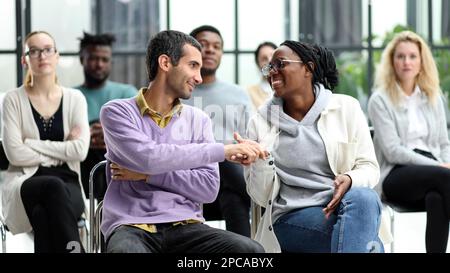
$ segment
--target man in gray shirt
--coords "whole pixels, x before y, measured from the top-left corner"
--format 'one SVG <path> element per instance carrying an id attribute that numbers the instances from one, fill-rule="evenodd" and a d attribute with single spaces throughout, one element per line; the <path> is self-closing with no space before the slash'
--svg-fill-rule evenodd
<path id="1" fill-rule="evenodd" d="M 201 75 L 203 80 L 202 84 L 196 87 L 190 99 L 184 102 L 185 103 L 199 108 L 205 111 L 212 118 L 214 135 L 217 142 L 228 144 L 234 142 L 233 133 L 237 132 L 244 136 L 246 129 L 246 125 L 250 115 L 251 103 L 249 98 L 246 92 L 235 84 L 228 83 L 217 79 L 216 72 L 220 64 L 223 53 L 223 40 L 219 30 L 212 26 L 204 25 L 192 30 L 191 35 L 199 41 L 202 46 L 202 57 L 203 65 L 201 69 Z M 250 199 L 246 191 L 246 186 L 243 174 L 243 170 L 240 165 L 228 162 L 219 163 L 221 183 L 218 198 L 213 204 L 204 206 L 204 213 L 207 221 L 212 212 L 219 205 L 221 215 L 225 219 L 227 230 L 246 236 L 250 237 L 250 226 L 249 219 Z"/>

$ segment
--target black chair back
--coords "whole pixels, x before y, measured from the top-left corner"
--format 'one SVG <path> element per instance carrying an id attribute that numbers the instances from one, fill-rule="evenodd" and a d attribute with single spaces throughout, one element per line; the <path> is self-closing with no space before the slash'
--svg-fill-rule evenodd
<path id="1" fill-rule="evenodd" d="M 9 161 L 6 155 L 3 146 L 1 138 L 0 140 L 0 170 L 7 170 L 9 165 Z"/>

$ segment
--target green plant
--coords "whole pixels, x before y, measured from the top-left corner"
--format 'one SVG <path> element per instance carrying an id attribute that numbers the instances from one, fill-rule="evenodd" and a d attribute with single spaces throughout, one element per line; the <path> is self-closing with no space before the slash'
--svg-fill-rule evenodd
<path id="1" fill-rule="evenodd" d="M 339 56 L 336 61 L 339 72 L 340 77 L 340 81 L 339 85 L 335 88 L 335 93 L 347 94 L 358 99 L 364 99 L 363 96 L 368 94 L 367 85 L 367 56 L 365 56 L 359 52 L 342 52 Z"/>

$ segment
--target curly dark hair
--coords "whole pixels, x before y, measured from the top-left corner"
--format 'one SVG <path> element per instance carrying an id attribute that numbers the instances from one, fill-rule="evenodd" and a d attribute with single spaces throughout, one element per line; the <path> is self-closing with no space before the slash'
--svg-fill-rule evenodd
<path id="1" fill-rule="evenodd" d="M 113 34 L 109 33 L 105 33 L 97 35 L 90 34 L 86 32 L 83 32 L 83 37 L 79 38 L 80 42 L 80 54 L 87 46 L 91 45 L 106 46 L 112 47 L 112 45 L 116 40 L 115 36 Z"/>

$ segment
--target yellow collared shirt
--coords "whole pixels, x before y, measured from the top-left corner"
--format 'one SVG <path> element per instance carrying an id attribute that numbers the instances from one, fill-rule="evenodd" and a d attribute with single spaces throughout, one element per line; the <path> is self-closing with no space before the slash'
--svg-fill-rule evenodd
<path id="1" fill-rule="evenodd" d="M 174 115 L 180 113 L 182 109 L 182 105 L 180 100 L 178 98 L 175 102 L 174 100 L 174 105 L 172 109 L 166 114 L 164 115 L 150 108 L 145 99 L 144 94 L 147 90 L 147 88 L 141 88 L 136 98 L 136 102 L 139 108 L 141 115 L 143 116 L 147 113 L 150 117 L 159 127 L 164 128 L 168 125 Z"/>

